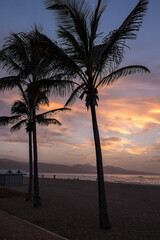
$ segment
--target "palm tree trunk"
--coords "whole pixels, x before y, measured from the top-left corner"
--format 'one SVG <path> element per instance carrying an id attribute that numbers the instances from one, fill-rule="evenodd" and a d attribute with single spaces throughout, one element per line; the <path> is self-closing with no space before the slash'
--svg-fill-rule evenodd
<path id="1" fill-rule="evenodd" d="M 104 177 L 103 172 L 103 168 L 102 157 L 100 141 L 96 115 L 95 106 L 96 105 L 92 106 L 91 107 L 91 112 L 93 129 L 95 145 L 96 155 L 97 171 L 98 183 L 98 187 L 99 205 L 99 210 L 100 228 L 103 229 L 107 229 L 111 228 L 111 226 L 109 220 L 107 206 L 105 191 Z"/>
<path id="2" fill-rule="evenodd" d="M 29 131 L 29 182 L 28 191 L 27 195 L 26 200 L 27 201 L 32 199 L 32 181 L 33 177 L 32 170 L 33 172 L 32 167 L 32 133 L 30 129 Z"/>
<path id="3" fill-rule="evenodd" d="M 39 207 L 41 206 L 41 202 L 39 194 L 39 190 L 38 175 L 38 160 L 37 147 L 37 143 L 36 126 L 36 120 L 35 107 L 33 110 L 33 143 L 34 159 L 34 207 Z"/>

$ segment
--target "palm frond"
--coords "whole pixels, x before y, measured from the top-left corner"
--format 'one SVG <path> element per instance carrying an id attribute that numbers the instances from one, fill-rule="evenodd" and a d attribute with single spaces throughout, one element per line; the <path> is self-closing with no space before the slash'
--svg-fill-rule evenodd
<path id="1" fill-rule="evenodd" d="M 53 68 L 54 70 L 54 71 L 59 73 L 60 72 L 61 74 L 64 73 L 69 76 L 74 76 L 78 75 L 85 81 L 86 78 L 82 70 L 81 69 L 72 58 L 67 55 L 64 50 L 46 36 L 40 33 L 39 38 L 37 37 L 36 41 L 32 41 L 32 48 L 34 52 L 36 52 L 39 57 L 45 57 L 45 61 L 48 62 L 48 72 L 53 72 Z"/>
<path id="2" fill-rule="evenodd" d="M 21 66 L 19 66 L 13 58 L 12 59 L 8 52 L 4 49 L 0 51 L 0 67 L 1 65 L 2 69 L 4 69 L 10 74 L 12 74 L 14 72 L 15 74 L 15 71 L 18 75 L 23 69 L 22 70 Z"/>
<path id="3" fill-rule="evenodd" d="M 150 72 L 149 69 L 144 66 L 138 65 L 131 65 L 133 66 L 129 66 L 121 68 L 113 72 L 107 76 L 105 77 L 98 83 L 96 87 L 99 88 L 97 87 L 102 87 L 106 85 L 110 85 L 115 81 L 119 79 L 120 77 L 124 77 L 128 75 L 138 73 L 138 72 L 143 73 L 148 73 Z"/>
<path id="4" fill-rule="evenodd" d="M 20 82 L 22 82 L 20 78 L 18 77 L 20 76 L 11 76 L 7 77 L 4 77 L 0 78 L 0 90 L 3 91 L 8 90 L 12 90 L 13 88 L 18 86 Z"/>
<path id="5" fill-rule="evenodd" d="M 66 76 L 63 74 L 58 74 L 53 77 L 47 78 L 48 79 L 43 79 L 38 81 L 39 88 L 44 89 L 50 94 L 54 94 L 54 96 L 56 96 L 58 95 L 63 97 L 64 96 L 72 91 L 73 91 L 74 87 L 77 83 L 74 82 L 70 80 L 59 80 L 59 78 Z"/>
<path id="6" fill-rule="evenodd" d="M 97 32 L 99 24 L 100 19 L 102 14 L 106 8 L 106 4 L 101 3 L 105 1 L 99 0 L 97 2 L 97 4 L 95 10 L 92 14 L 92 16 L 90 22 L 90 48 L 91 50 L 94 42 L 94 41 L 97 37 Z"/>
<path id="7" fill-rule="evenodd" d="M 99 58 L 98 60 L 96 55 L 95 58 L 96 63 L 97 61 L 97 67 L 95 73 L 95 77 L 96 79 L 98 75 L 106 65 L 111 67 L 111 71 L 113 71 L 116 66 L 120 64 L 123 58 L 124 53 L 125 41 L 128 39 L 135 39 L 137 35 L 136 32 L 138 32 L 142 24 L 144 15 L 145 15 L 148 6 L 149 0 L 140 0 L 136 6 L 133 10 L 128 16 L 122 24 L 117 30 L 111 32 L 104 40 L 103 44 L 96 46 L 98 48 L 99 52 Z"/>
<path id="8" fill-rule="evenodd" d="M 46 91 L 43 91 L 38 94 L 36 95 L 38 95 L 37 98 L 36 107 L 39 108 L 39 105 L 44 105 L 49 106 L 49 99 L 48 99 Z"/>
<path id="9" fill-rule="evenodd" d="M 40 88 L 39 83 L 39 81 L 34 81 L 36 82 L 33 82 L 29 84 L 28 85 L 25 91 L 26 98 L 28 99 L 29 105 L 29 106 L 36 107 L 38 109 L 40 104 L 47 105 L 48 107 L 49 103 L 49 100 L 47 96 L 48 94 L 48 92 L 45 88 L 44 90 Z"/>
<path id="10" fill-rule="evenodd" d="M 28 109 L 25 103 L 21 101 L 17 100 L 19 101 L 15 101 L 12 106 L 11 109 L 11 114 L 17 114 L 24 115 L 28 115 L 29 111 L 28 113 Z"/>
<path id="11" fill-rule="evenodd" d="M 142 24 L 143 20 L 143 18 L 148 8 L 149 0 L 139 0 L 139 2 L 129 15 L 122 24 L 120 28 L 119 29 L 119 34 L 121 39 L 123 40 L 130 39 L 134 39 L 136 38 L 136 34 L 135 31 L 139 31 L 140 28 Z"/>
<path id="12" fill-rule="evenodd" d="M 6 54 L 12 59 L 14 59 L 14 63 L 15 61 L 19 67 L 24 70 L 27 66 L 28 71 L 31 68 L 29 56 L 30 54 L 29 49 L 27 44 L 28 44 L 27 34 L 20 32 L 22 33 L 16 33 L 18 34 L 12 33 L 10 37 L 6 38 L 5 45 L 4 43 L 4 48 L 3 48 Z"/>
<path id="13" fill-rule="evenodd" d="M 65 107 L 64 108 L 54 109 L 40 114 L 36 115 L 36 118 L 46 117 L 47 116 L 51 116 L 53 114 L 57 114 L 55 113 L 62 112 L 69 111 L 72 109 Z"/>
<path id="14" fill-rule="evenodd" d="M 30 75 L 31 76 L 35 79 L 43 78 L 43 77 L 53 73 L 53 67 L 52 70 L 50 66 L 51 59 L 47 62 L 47 58 L 41 55 L 41 56 L 35 51 L 32 45 L 33 41 L 36 44 L 38 37 L 42 35 L 44 39 L 45 38 L 43 34 L 38 33 L 38 30 L 33 31 L 28 32 L 30 33 L 25 33 L 11 34 L 11 36 L 7 38 L 2 51 L 0 53 L 0 65 L 4 68 L 10 73 L 17 73 L 20 79 L 25 79 L 26 83 L 31 81 Z"/>
<path id="15" fill-rule="evenodd" d="M 26 126 L 27 122 L 27 120 L 23 120 L 19 122 L 13 126 L 12 126 L 10 130 L 11 132 L 18 131 L 24 126 Z"/>
<path id="16" fill-rule="evenodd" d="M 15 116 L 1 116 L 0 119 L 0 126 L 5 126 L 9 124 L 13 124 L 19 120 L 20 120 L 21 116 L 22 115 L 17 115 Z"/>
<path id="17" fill-rule="evenodd" d="M 85 52 L 88 53 L 88 39 L 89 33 L 87 24 L 87 20 L 89 20 L 90 12 L 90 7 L 86 1 L 84 0 L 75 1 L 71 0 L 48 0 L 47 2 L 46 0 L 46 5 L 47 9 L 52 10 L 56 10 L 59 22 L 59 23 L 63 25 L 65 29 L 71 32 L 76 36 L 78 41 L 80 41 L 85 49 Z"/>
<path id="18" fill-rule="evenodd" d="M 83 46 L 78 42 L 73 34 L 63 27 L 61 26 L 59 26 L 58 33 L 58 35 L 61 41 L 61 43 L 64 47 L 64 51 L 74 60 L 79 64 L 82 64 L 80 65 L 84 66 L 84 64 L 86 56 Z"/>
<path id="19" fill-rule="evenodd" d="M 58 120 L 50 118 L 37 117 L 36 120 L 38 123 L 39 124 L 45 126 L 47 126 L 51 124 L 60 125 L 62 125 Z"/>
<path id="20" fill-rule="evenodd" d="M 65 104 L 65 107 L 69 105 L 71 105 L 75 102 L 77 98 L 79 98 L 83 91 L 85 91 L 85 84 L 82 84 L 80 85 L 74 90 L 69 98 Z"/>

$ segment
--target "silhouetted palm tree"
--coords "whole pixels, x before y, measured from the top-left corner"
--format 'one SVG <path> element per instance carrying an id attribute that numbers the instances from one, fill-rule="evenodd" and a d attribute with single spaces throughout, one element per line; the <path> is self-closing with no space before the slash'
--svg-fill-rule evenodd
<path id="1" fill-rule="evenodd" d="M 21 33 L 15 34 L 14 32 L 11 36 L 7 38 L 2 50 L 0 52 L 0 66 L 6 70 L 11 76 L 0 78 L 0 91 L 9 90 L 15 87 L 18 87 L 23 95 L 25 100 L 25 96 L 22 87 L 25 86 L 33 89 L 29 93 L 32 100 L 31 108 L 32 116 L 33 147 L 34 159 L 34 207 L 39 207 L 41 204 L 39 195 L 38 172 L 38 162 L 37 149 L 36 126 L 36 103 L 38 96 L 39 90 L 47 89 L 51 89 L 56 94 L 64 95 L 65 91 L 71 87 L 71 82 L 67 86 L 67 81 L 60 81 L 61 77 L 56 71 L 54 74 L 54 67 L 50 67 L 50 63 L 44 57 L 39 55 L 31 45 L 40 34 L 37 28 L 36 28 L 28 33 Z"/>
<path id="2" fill-rule="evenodd" d="M 24 126 L 29 137 L 29 182 L 28 191 L 27 195 L 26 200 L 30 200 L 32 197 L 32 180 L 33 176 L 32 165 L 32 144 L 33 124 L 32 109 L 30 101 L 25 93 L 25 98 L 24 100 L 23 96 L 21 101 L 19 100 L 14 102 L 11 108 L 11 116 L 1 116 L 0 119 L 0 126 L 4 126 L 10 124 L 15 124 L 10 128 L 11 132 L 17 131 L 21 129 Z M 36 115 L 36 122 L 41 125 L 47 126 L 50 124 L 61 125 L 61 123 L 57 120 L 53 118 L 46 118 L 47 115 L 51 115 L 58 112 L 69 110 L 68 108 L 58 108 L 60 109 L 56 109 L 52 110 Z M 49 105 L 48 99 L 47 98 L 44 93 L 45 92 L 41 92 L 41 94 L 39 94 L 39 98 L 38 98 L 36 103 L 36 107 L 38 110 L 38 105 L 42 104 L 46 104 Z"/>
<path id="3" fill-rule="evenodd" d="M 56 67 L 61 74 L 65 74 L 77 80 L 78 84 L 77 88 L 74 90 L 66 104 L 73 103 L 79 96 L 81 100 L 85 95 L 86 107 L 91 110 L 91 112 L 95 145 L 97 164 L 98 183 L 99 195 L 99 205 L 100 227 L 104 229 L 111 227 L 108 216 L 104 183 L 103 169 L 101 148 L 95 107 L 99 99 L 98 94 L 98 90 L 103 87 L 107 87 L 121 77 L 122 77 L 139 72 L 150 72 L 145 66 L 134 65 L 121 68 L 118 68 L 124 56 L 125 41 L 128 39 L 136 39 L 136 31 L 139 31 L 141 25 L 143 20 L 143 17 L 147 10 L 148 0 L 140 0 L 136 6 L 119 28 L 111 32 L 102 39 L 102 34 L 98 32 L 99 23 L 106 6 L 102 0 L 98 0 L 94 11 L 86 0 L 46 0 L 46 8 L 55 11 L 58 21 L 58 37 L 62 47 L 60 48 L 51 44 L 46 45 L 46 55 L 50 58 L 56 54 L 57 63 Z"/>

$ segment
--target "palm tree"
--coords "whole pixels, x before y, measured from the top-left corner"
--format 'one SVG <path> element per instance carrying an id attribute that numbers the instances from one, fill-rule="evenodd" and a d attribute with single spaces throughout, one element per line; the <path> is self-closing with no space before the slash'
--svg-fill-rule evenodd
<path id="1" fill-rule="evenodd" d="M 26 95 L 26 98 L 21 100 L 15 101 L 12 106 L 11 109 L 11 116 L 1 116 L 0 119 L 0 126 L 4 126 L 10 124 L 15 124 L 10 128 L 11 132 L 17 131 L 21 129 L 24 126 L 29 137 L 29 182 L 28 191 L 26 199 L 27 201 L 32 199 L 32 181 L 33 175 L 32 164 L 32 144 L 33 124 L 31 106 L 29 106 L 29 101 Z M 46 118 L 47 115 L 51 115 L 55 113 L 63 111 L 70 110 L 69 108 L 58 108 L 60 109 L 56 109 L 52 110 L 36 115 L 36 122 L 41 125 L 44 126 L 48 126 L 49 124 L 62 125 L 59 121 L 53 118 Z M 49 104 L 48 100 L 44 95 L 44 93 L 41 93 L 41 96 L 39 93 L 39 98 L 36 104 L 37 109 L 39 104 Z M 27 103 L 26 101 L 27 98 Z"/>
<path id="2" fill-rule="evenodd" d="M 139 65 L 134 65 L 118 68 L 124 57 L 124 49 L 126 46 L 126 39 L 136 39 L 136 32 L 138 32 L 143 21 L 143 17 L 146 13 L 149 0 L 140 0 L 119 28 L 111 32 L 106 36 L 102 38 L 102 34 L 98 33 L 98 28 L 101 17 L 106 7 L 104 1 L 98 0 L 94 10 L 91 7 L 85 0 L 47 0 L 45 3 L 47 9 L 55 11 L 58 21 L 58 33 L 59 41 L 62 47 L 59 47 L 51 44 L 41 47 L 50 60 L 56 53 L 56 59 L 57 63 L 56 68 L 60 73 L 77 80 L 77 87 L 72 93 L 66 105 L 73 103 L 78 98 L 83 99 L 85 95 L 86 108 L 91 110 L 92 123 L 94 136 L 97 168 L 99 197 L 99 210 L 100 226 L 103 230 L 111 227 L 108 215 L 105 191 L 102 157 L 100 140 L 95 107 L 98 106 L 98 90 L 103 87 L 107 87 L 115 81 L 122 77 L 139 72 L 150 72 L 146 67 Z"/>
<path id="3" fill-rule="evenodd" d="M 23 96 L 25 100 L 25 95 L 22 87 L 24 86 L 27 88 L 30 84 L 31 91 L 29 91 L 30 95 L 30 99 L 32 99 L 31 107 L 30 111 L 32 112 L 32 123 L 33 143 L 34 165 L 34 207 L 39 207 L 41 204 L 39 195 L 38 172 L 38 161 L 37 148 L 36 125 L 36 102 L 38 98 L 39 90 L 48 89 L 52 88 L 52 92 L 63 95 L 65 94 L 65 91 L 71 87 L 71 81 L 67 86 L 67 81 L 60 81 L 61 77 L 56 71 L 54 75 L 54 67 L 50 68 L 50 64 L 43 56 L 39 56 L 32 46 L 32 43 L 40 34 L 37 28 L 36 28 L 28 33 L 17 33 L 19 34 L 12 33 L 10 37 L 7 38 L 2 50 L 0 52 L 0 66 L 6 70 L 10 74 L 8 77 L 4 77 L 0 79 L 0 91 L 9 90 L 17 86 Z"/>

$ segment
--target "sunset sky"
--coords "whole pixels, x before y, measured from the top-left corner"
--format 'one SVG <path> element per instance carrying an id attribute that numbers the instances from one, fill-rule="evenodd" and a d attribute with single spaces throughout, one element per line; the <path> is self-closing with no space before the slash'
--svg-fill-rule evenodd
<path id="1" fill-rule="evenodd" d="M 100 95 L 99 107 L 97 109 L 97 114 L 101 139 L 104 165 L 111 165 L 131 169 L 158 172 L 160 173 L 160 26 L 160 17 L 159 13 L 160 5 L 160 0 L 150 0 L 149 8 L 139 33 L 136 40 L 131 40 L 126 42 L 131 48 L 126 50 L 125 58 L 121 66 L 139 64 L 150 68 L 151 74 L 138 74 L 120 79 L 107 89 L 101 90 Z M 38 145 L 39 161 L 44 162 L 66 164 L 83 164 L 87 163 L 95 165 L 95 155 L 90 111 L 86 110 L 84 101 L 78 100 L 73 106 L 71 112 L 63 114 L 57 114 L 56 118 L 62 122 L 63 126 L 38 127 Z M 0 11 L 0 45 L 4 43 L 3 39 L 13 32 L 29 31 L 34 24 L 43 26 L 43 32 L 53 39 L 57 41 L 56 30 L 56 21 L 51 11 L 45 10 L 44 0 L 2 0 Z M 0 157 L 5 157 L 21 161 L 28 159 L 28 137 L 24 129 L 18 132 L 11 134 L 8 127 L 0 127 Z M 109 0 L 107 8 L 101 20 L 100 31 L 104 31 L 104 37 L 110 31 L 119 27 L 123 21 L 138 2 L 138 0 Z M 0 115 L 10 115 L 10 107 L 13 102 L 19 98 L 15 90 L 10 92 L 0 93 Z M 63 99 L 52 97 L 49 109 L 44 106 L 42 110 L 52 109 L 63 106 L 67 98 Z M 4 70 L 0 70 L 0 77 L 7 76 Z M 89 1 L 94 5 L 96 1 Z"/>

